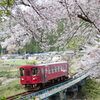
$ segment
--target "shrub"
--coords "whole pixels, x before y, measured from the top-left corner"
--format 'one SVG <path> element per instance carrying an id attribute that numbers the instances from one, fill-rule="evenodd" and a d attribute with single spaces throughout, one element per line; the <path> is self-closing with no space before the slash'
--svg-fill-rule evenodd
<path id="1" fill-rule="evenodd" d="M 32 62 L 27 62 L 27 64 L 36 64 L 36 61 L 30 61 Z"/>
<path id="2" fill-rule="evenodd" d="M 0 73 L 0 77 L 4 77 L 8 72 L 4 71 L 1 71 Z"/>
<path id="3" fill-rule="evenodd" d="M 9 73 L 5 76 L 8 78 L 13 78 L 13 75 Z"/>
<path id="4" fill-rule="evenodd" d="M 86 85 L 82 87 L 82 92 L 84 96 L 84 98 L 88 98 L 88 100 L 96 100 L 100 94 L 100 82 L 96 82 L 95 79 L 90 79 L 86 80 Z"/>
<path id="5" fill-rule="evenodd" d="M 0 79 L 0 85 L 2 85 L 2 81 Z"/>
<path id="6" fill-rule="evenodd" d="M 0 96 L 0 100 L 6 100 L 6 97 L 5 97 L 1 95 Z"/>

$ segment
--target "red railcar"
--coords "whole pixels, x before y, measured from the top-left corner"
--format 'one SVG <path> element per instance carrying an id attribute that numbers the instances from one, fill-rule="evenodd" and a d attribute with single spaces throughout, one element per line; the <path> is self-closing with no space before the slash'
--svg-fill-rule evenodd
<path id="1" fill-rule="evenodd" d="M 67 62 L 63 61 L 61 62 L 48 63 L 44 63 L 33 65 L 29 65 L 21 66 L 20 69 L 20 84 L 25 85 L 25 88 L 29 89 L 32 88 L 40 86 L 44 84 L 51 83 L 49 82 L 54 82 L 60 80 L 62 77 L 62 79 L 68 77 L 68 66 Z"/>

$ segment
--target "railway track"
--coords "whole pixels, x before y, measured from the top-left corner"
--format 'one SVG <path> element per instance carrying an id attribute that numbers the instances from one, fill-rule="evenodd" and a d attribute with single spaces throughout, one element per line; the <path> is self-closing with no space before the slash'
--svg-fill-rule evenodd
<path id="1" fill-rule="evenodd" d="M 16 95 L 12 96 L 6 98 L 6 100 L 13 100 L 22 96 L 24 96 L 32 93 L 34 92 L 22 92 L 24 93 L 20 93 Z"/>
<path id="2" fill-rule="evenodd" d="M 28 92 L 28 91 L 14 95 L 6 98 L 6 100 L 13 100 L 17 98 L 19 98 L 23 96 L 27 96 L 26 95 L 34 93 L 44 89 L 48 88 L 52 86 L 54 86 L 58 84 L 62 83 L 71 79 L 73 78 L 69 78 L 69 79 L 64 80 L 53 84 L 49 85 L 46 86 L 41 89 L 34 91 Z"/>

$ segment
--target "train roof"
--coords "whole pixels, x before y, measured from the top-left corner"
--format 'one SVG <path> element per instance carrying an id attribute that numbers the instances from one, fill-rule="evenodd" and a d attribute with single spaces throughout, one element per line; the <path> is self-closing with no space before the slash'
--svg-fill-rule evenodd
<path id="1" fill-rule="evenodd" d="M 64 62 L 64 64 L 68 62 L 66 61 L 60 61 L 58 62 L 44 62 L 38 63 L 34 65 L 26 65 L 19 67 L 22 68 L 27 68 L 36 67 L 39 66 L 37 67 L 42 66 L 46 66 L 56 64 L 63 64 Z"/>
<path id="2" fill-rule="evenodd" d="M 49 65 L 58 64 L 67 63 L 67 61 L 61 61 L 57 62 L 43 62 L 35 64 L 38 66 L 45 66 Z"/>

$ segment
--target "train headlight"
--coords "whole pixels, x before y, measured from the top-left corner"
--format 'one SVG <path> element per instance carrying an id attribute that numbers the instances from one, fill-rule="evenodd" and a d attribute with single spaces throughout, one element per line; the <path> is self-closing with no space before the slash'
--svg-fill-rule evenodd
<path id="1" fill-rule="evenodd" d="M 23 81 L 25 79 L 22 78 L 21 80 Z"/>
<path id="2" fill-rule="evenodd" d="M 33 80 L 36 80 L 36 78 L 33 78 Z"/>

